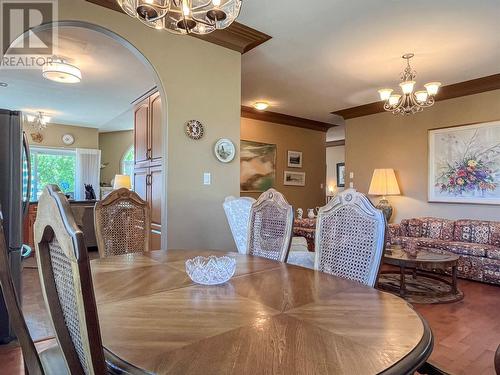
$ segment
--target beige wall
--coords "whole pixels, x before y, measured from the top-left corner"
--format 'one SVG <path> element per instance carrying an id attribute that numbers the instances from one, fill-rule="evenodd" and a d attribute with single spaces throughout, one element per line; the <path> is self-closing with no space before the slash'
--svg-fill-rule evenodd
<path id="1" fill-rule="evenodd" d="M 454 204 L 446 203 L 427 203 L 428 145 L 428 129 L 438 128 L 470 123 L 496 120 L 500 119 L 500 89 L 499 90 L 438 102 L 432 107 L 426 109 L 421 113 L 405 117 L 384 113 L 347 120 L 346 141 L 346 164 L 347 172 L 354 171 L 354 186 L 363 193 L 367 192 L 374 168 L 395 168 L 402 195 L 389 198 L 395 209 L 392 221 L 397 222 L 404 218 L 427 215 L 454 219 L 459 218 L 468 218 L 500 220 L 500 207 L 493 205 Z"/>
<path id="2" fill-rule="evenodd" d="M 99 148 L 101 151 L 101 164 L 107 164 L 101 171 L 101 182 L 107 183 L 109 184 L 116 174 L 121 174 L 121 161 L 124 154 L 134 144 L 134 134 L 133 130 L 128 130 L 126 131 L 122 131 L 99 133 Z"/>
<path id="3" fill-rule="evenodd" d="M 40 131 L 43 136 L 43 140 L 40 144 L 32 140 L 31 134 L 37 132 L 29 125 L 24 124 L 24 130 L 27 135 L 29 143 L 34 146 L 55 147 L 80 148 L 85 148 L 98 149 L 98 129 L 92 128 L 66 125 L 54 124 L 48 124 L 46 128 Z M 71 146 L 66 146 L 62 141 L 62 136 L 65 134 L 70 134 L 74 136 L 75 141 Z"/>
<path id="4" fill-rule="evenodd" d="M 114 32 L 129 41 L 150 61 L 158 74 L 166 95 L 165 109 L 168 125 L 168 142 L 165 148 L 167 164 L 165 169 L 168 174 L 166 221 L 168 248 L 202 248 L 223 249 L 234 248 L 234 244 L 221 206 L 225 196 L 239 194 L 239 163 L 223 164 L 217 161 L 212 150 L 213 144 L 221 137 L 229 138 L 238 143 L 240 133 L 241 77 L 241 55 L 234 51 L 188 36 L 173 35 L 167 31 L 154 30 L 123 14 L 80 0 L 60 0 L 59 5 L 59 20 L 79 20 L 99 25 Z M 183 124 L 190 119 L 200 120 L 206 127 L 205 136 L 198 142 L 185 137 Z M 203 172 L 212 172 L 212 186 L 203 185 Z M 183 63 L 178 64 L 180 55 Z"/>
<path id="5" fill-rule="evenodd" d="M 325 190 L 319 186 L 326 183 L 325 145 L 326 132 L 312 130 L 249 119 L 241 118 L 241 139 L 273 144 L 277 144 L 276 169 L 276 189 L 284 194 L 289 203 L 293 205 L 295 209 L 299 207 L 304 209 L 325 205 Z M 306 172 L 306 187 L 292 186 L 287 186 L 283 184 L 285 170 Z M 303 168 L 287 168 L 287 150 L 299 151 L 303 152 Z M 259 193 L 245 193 L 241 192 L 241 196 L 250 196 L 258 199 Z"/>
<path id="6" fill-rule="evenodd" d="M 341 191 L 345 189 L 343 187 L 337 188 L 337 172 L 336 167 L 337 163 L 345 162 L 345 147 L 343 144 L 342 146 L 328 147 L 326 149 L 326 157 L 327 175 L 326 179 L 327 183 L 327 187 L 331 186 L 335 187 L 337 191 Z"/>

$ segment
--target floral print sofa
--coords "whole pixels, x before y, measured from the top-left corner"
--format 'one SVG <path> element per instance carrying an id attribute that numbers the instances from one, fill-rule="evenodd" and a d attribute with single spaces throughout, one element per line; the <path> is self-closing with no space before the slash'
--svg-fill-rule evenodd
<path id="1" fill-rule="evenodd" d="M 388 229 L 387 244 L 400 244 L 404 238 L 413 238 L 417 245 L 429 251 L 439 253 L 453 253 L 459 255 L 458 277 L 500 285 L 500 222 L 492 221 L 466 220 L 451 220 L 428 217 L 401 220 L 401 224 L 390 224 Z"/>

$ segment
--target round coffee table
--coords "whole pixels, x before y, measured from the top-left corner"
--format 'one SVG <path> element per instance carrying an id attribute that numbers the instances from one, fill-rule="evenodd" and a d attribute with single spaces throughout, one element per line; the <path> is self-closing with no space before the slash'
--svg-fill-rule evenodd
<path id="1" fill-rule="evenodd" d="M 463 294 L 457 289 L 457 266 L 459 257 L 454 254 L 443 254 L 433 253 L 423 249 L 419 248 L 415 256 L 410 255 L 401 248 L 399 245 L 389 247 L 385 250 L 383 260 L 385 264 L 389 264 L 400 268 L 400 282 L 399 289 L 394 288 L 390 285 L 385 285 L 379 284 L 380 288 L 396 292 L 402 297 L 406 297 L 409 293 L 426 297 L 436 298 L 444 296 L 456 296 L 446 301 L 453 302 L 463 299 Z M 420 276 L 438 281 L 449 285 L 449 290 L 445 291 L 429 291 L 423 292 L 413 291 L 411 292 L 407 290 L 407 270 L 409 270 L 414 279 Z M 446 271 L 450 266 L 452 270 L 450 282 L 444 275 L 437 274 L 431 271 L 438 270 Z M 394 273 L 392 271 L 381 271 L 382 274 Z"/>

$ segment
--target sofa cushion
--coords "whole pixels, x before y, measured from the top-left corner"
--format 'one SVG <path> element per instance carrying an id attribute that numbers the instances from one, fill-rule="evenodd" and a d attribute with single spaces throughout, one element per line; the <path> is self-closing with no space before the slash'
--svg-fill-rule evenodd
<path id="1" fill-rule="evenodd" d="M 418 246 L 422 247 L 426 249 L 437 249 L 453 253 L 459 255 L 469 255 L 479 257 L 486 257 L 487 250 L 491 250 L 496 248 L 489 245 L 478 244 L 474 244 L 462 242 L 454 241 L 444 241 L 444 240 L 425 238 L 424 237 L 416 239 Z"/>
<path id="2" fill-rule="evenodd" d="M 454 220 L 441 219 L 437 218 L 428 217 L 426 218 L 421 218 L 422 224 L 422 237 L 444 240 L 452 240 L 454 232 Z"/>
<path id="3" fill-rule="evenodd" d="M 491 248 L 487 249 L 486 252 L 486 256 L 487 258 L 500 260 L 500 248 L 495 246 L 491 246 Z"/>
<path id="4" fill-rule="evenodd" d="M 487 244 L 500 246 L 500 222 L 495 222 L 475 220 L 459 220 L 455 222 L 454 240 L 457 241 L 481 244 Z"/>

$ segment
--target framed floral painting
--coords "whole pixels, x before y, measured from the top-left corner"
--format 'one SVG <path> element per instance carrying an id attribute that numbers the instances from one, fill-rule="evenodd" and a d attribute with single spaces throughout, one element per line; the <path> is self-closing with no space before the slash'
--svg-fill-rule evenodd
<path id="1" fill-rule="evenodd" d="M 482 204 L 500 204 L 500 121 L 489 122 L 446 128 L 429 130 L 429 176 L 428 197 L 430 202 L 471 203 Z"/>

